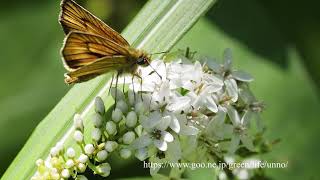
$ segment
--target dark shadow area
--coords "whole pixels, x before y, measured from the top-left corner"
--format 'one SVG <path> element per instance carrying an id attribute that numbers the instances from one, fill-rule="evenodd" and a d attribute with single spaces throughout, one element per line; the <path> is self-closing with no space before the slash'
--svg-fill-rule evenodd
<path id="1" fill-rule="evenodd" d="M 256 53 L 269 59 L 276 63 L 282 67 L 287 67 L 287 62 L 285 52 L 286 42 L 286 38 L 281 34 L 280 30 L 272 21 L 267 15 L 267 11 L 260 3 L 255 0 L 238 1 L 234 0 L 226 0 L 222 1 L 218 1 L 216 5 L 207 13 L 207 18 L 209 19 L 220 28 L 229 35 L 244 44 L 250 49 Z"/>
<path id="2" fill-rule="evenodd" d="M 312 0 L 300 1 L 296 0 L 292 1 L 288 0 L 280 1 L 247 0 L 245 1 L 227 0 L 218 1 L 216 5 L 208 12 L 206 17 L 210 20 L 225 32 L 245 45 L 254 52 L 279 65 L 283 68 L 287 68 L 286 48 L 290 46 L 296 48 L 301 56 L 310 76 L 316 83 L 319 89 L 320 85 L 320 60 L 320 53 L 317 47 L 320 45 L 320 13 L 319 9 L 320 5 L 319 1 Z"/>

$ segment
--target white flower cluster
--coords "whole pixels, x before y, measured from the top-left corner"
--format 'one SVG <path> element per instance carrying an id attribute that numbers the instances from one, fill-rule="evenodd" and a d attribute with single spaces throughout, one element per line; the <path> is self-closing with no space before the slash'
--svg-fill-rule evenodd
<path id="1" fill-rule="evenodd" d="M 82 151 L 77 159 L 75 151 L 71 147 L 65 151 L 62 145 L 57 144 L 51 151 L 51 159 L 45 162 L 41 160 L 37 161 L 38 170 L 33 179 L 50 179 L 85 178 L 82 174 L 88 166 L 94 173 L 105 177 L 110 174 L 111 167 L 107 161 L 111 153 L 116 152 L 124 159 L 134 156 L 142 161 L 147 159 L 151 162 L 181 162 L 192 162 L 192 156 L 212 156 L 212 153 L 221 159 L 226 155 L 231 156 L 235 154 L 239 148 L 244 148 L 250 152 L 256 151 L 253 141 L 253 129 L 260 133 L 263 128 L 259 116 L 263 107 L 261 103 L 257 101 L 251 92 L 248 85 L 253 79 L 250 75 L 244 72 L 232 70 L 232 54 L 228 48 L 224 53 L 223 64 L 204 58 L 199 58 L 197 62 L 184 57 L 168 62 L 157 60 L 152 61 L 150 66 L 138 70 L 140 78 L 135 78 L 133 82 L 129 84 L 129 90 L 125 93 L 118 89 L 111 87 L 111 94 L 116 101 L 112 111 L 106 116 L 104 103 L 99 96 L 95 101 L 95 113 L 92 119 L 94 127 L 91 133 L 91 142 L 85 142 L 83 121 L 80 115 L 75 115 L 74 120 L 75 131 L 73 135 L 74 139 L 80 146 Z M 157 173 L 160 167 L 150 169 L 151 174 Z M 256 128 L 252 128 L 251 124 L 252 119 L 256 119 Z M 199 155 L 200 151 L 204 154 Z"/>

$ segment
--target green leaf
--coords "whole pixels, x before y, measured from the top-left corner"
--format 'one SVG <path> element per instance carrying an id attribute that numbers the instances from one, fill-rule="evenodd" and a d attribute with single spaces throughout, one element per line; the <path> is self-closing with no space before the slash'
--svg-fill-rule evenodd
<path id="1" fill-rule="evenodd" d="M 74 113 L 80 113 L 84 116 L 86 120 L 92 111 L 93 101 L 94 97 L 99 96 L 106 98 L 107 91 L 109 87 L 107 83 L 111 76 L 109 73 L 88 82 L 75 85 L 37 127 L 31 136 L 3 176 L 2 179 L 29 179 L 34 174 L 36 169 L 35 162 L 39 157 L 45 159 L 48 155 L 51 147 L 55 145 L 58 140 L 70 141 L 71 137 L 73 117 Z M 142 48 L 148 52 L 153 53 L 151 52 L 167 51 L 187 32 L 203 13 L 209 9 L 216 0 L 188 0 L 180 1 L 176 0 L 168 1 L 159 1 L 149 1 L 129 26 L 124 30 L 123 35 L 134 47 Z M 106 105 L 107 108 L 113 104 L 110 98 Z"/>

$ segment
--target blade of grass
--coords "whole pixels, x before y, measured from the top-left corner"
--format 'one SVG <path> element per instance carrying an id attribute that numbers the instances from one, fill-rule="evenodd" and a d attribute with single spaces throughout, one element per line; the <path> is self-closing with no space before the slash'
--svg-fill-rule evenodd
<path id="1" fill-rule="evenodd" d="M 99 96 L 104 96 L 109 86 L 107 82 L 110 78 L 110 73 L 85 83 L 75 85 L 37 127 L 31 136 L 3 176 L 2 179 L 29 179 L 34 174 L 36 169 L 35 162 L 38 158 L 45 158 L 48 156 L 50 149 L 57 142 L 62 140 L 67 141 L 72 131 L 73 114 L 81 112 L 82 117 L 87 117 L 89 112 L 92 111 L 93 101 L 94 97 Z M 149 1 L 128 27 L 124 30 L 123 35 L 134 47 L 143 48 L 149 52 L 164 51 L 168 50 L 186 33 L 205 11 L 207 11 L 216 0 L 175 0 L 167 1 L 155 0 Z M 107 101 L 106 107 L 107 109 L 112 105 L 112 101 Z"/>

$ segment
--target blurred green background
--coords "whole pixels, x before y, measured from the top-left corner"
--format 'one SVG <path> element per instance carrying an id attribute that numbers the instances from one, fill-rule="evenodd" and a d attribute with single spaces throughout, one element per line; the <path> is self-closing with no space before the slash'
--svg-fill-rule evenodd
<path id="1" fill-rule="evenodd" d="M 286 169 L 270 169 L 266 172 L 275 179 L 317 179 L 320 159 L 317 154 L 320 150 L 319 140 L 320 94 L 320 17 L 319 4 L 315 1 L 309 0 L 303 1 L 293 0 L 273 1 L 251 0 L 238 1 L 234 0 L 221 0 L 197 23 L 175 47 L 175 49 L 183 49 L 187 46 L 201 54 L 220 58 L 224 48 L 232 48 L 234 55 L 234 63 L 237 68 L 250 72 L 255 78 L 252 87 L 258 98 L 266 103 L 267 107 L 263 114 L 263 118 L 268 128 L 266 137 L 271 139 L 281 138 L 281 143 L 277 144 L 271 153 L 263 156 L 270 161 L 288 161 L 290 166 Z M 63 81 L 63 75 L 65 71 L 62 65 L 59 51 L 64 36 L 58 24 L 59 1 L 51 1 L 37 0 L 31 1 L 14 0 L 0 2 L 0 55 L 1 59 L 0 76 L 0 177 L 19 151 L 36 126 L 48 113 L 70 88 Z M 89 1 L 77 1 L 117 30 L 120 31 L 125 27 L 144 4 L 145 0 L 132 1 L 128 0 L 87 0 Z M 127 175 L 144 174 L 148 171 L 133 172 L 143 168 L 137 167 L 133 169 L 128 166 Z M 122 171 L 114 172 L 113 177 L 124 177 Z"/>

